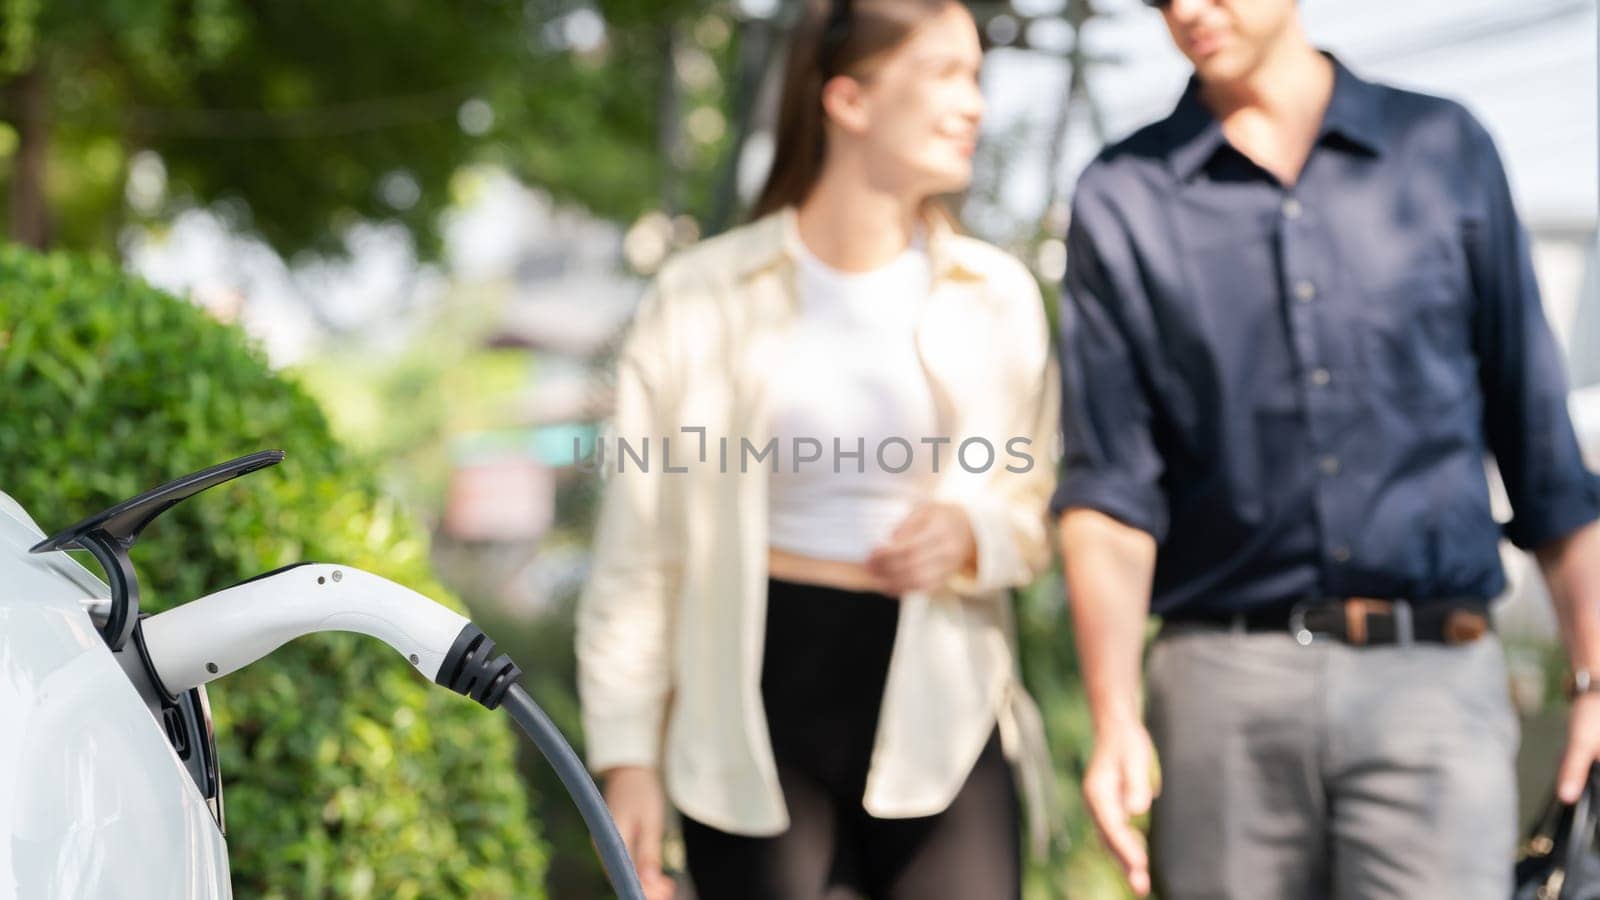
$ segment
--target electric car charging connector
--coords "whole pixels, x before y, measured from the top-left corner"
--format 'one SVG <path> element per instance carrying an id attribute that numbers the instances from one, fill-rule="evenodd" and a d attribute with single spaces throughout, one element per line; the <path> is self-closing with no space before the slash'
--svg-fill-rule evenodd
<path id="1" fill-rule="evenodd" d="M 522 670 L 505 654 L 494 655 L 495 643 L 474 623 L 423 595 L 372 573 L 346 566 L 307 562 L 275 571 L 140 620 L 133 640 L 142 642 L 157 685 L 171 696 L 216 680 L 259 659 L 296 637 L 323 631 L 353 631 L 381 639 L 428 678 L 491 709 L 502 706 L 551 763 L 586 821 L 614 890 L 625 900 L 643 900 L 642 888 L 622 840 L 600 794 L 577 755 L 544 712 L 516 681 Z"/>

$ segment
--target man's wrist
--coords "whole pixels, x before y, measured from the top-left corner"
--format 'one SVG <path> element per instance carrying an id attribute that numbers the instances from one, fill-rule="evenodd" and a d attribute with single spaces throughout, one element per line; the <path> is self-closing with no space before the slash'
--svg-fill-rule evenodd
<path id="1" fill-rule="evenodd" d="M 1124 702 L 1105 703 L 1102 708 L 1094 709 L 1090 715 L 1095 734 L 1099 735 L 1122 732 L 1132 728 L 1143 728 L 1143 723 L 1137 703 Z"/>
<path id="2" fill-rule="evenodd" d="M 1565 680 L 1564 685 L 1564 693 L 1570 701 L 1585 696 L 1600 694 L 1600 668 L 1574 667 Z"/>

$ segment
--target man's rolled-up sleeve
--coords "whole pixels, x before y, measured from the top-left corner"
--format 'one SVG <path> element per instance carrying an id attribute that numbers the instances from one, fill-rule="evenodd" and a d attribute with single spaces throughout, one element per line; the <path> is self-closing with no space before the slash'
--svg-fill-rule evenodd
<path id="1" fill-rule="evenodd" d="M 1600 516 L 1600 483 L 1584 464 L 1567 408 L 1568 388 L 1561 355 L 1542 309 L 1526 234 L 1516 215 L 1505 172 L 1490 136 L 1471 116 L 1465 117 L 1466 145 L 1473 161 L 1470 190 L 1475 191 L 1463 230 L 1475 300 L 1473 334 L 1483 398 L 1486 440 L 1500 470 L 1514 513 L 1505 535 L 1522 549 L 1534 549 L 1567 535 Z"/>
<path id="2" fill-rule="evenodd" d="M 1151 433 L 1151 403 L 1128 333 L 1128 305 L 1141 300 L 1116 285 L 1100 249 L 1100 240 L 1121 242 L 1109 226 L 1098 223 L 1079 192 L 1067 238 L 1068 258 L 1059 314 L 1063 454 L 1058 484 L 1049 507 L 1055 517 L 1072 508 L 1093 509 L 1150 534 L 1159 542 L 1165 538 L 1169 523 L 1168 504 L 1160 483 L 1164 465 Z"/>

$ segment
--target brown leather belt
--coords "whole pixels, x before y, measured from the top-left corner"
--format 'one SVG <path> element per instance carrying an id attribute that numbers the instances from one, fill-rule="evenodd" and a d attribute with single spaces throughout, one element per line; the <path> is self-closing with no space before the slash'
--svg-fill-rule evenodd
<path id="1" fill-rule="evenodd" d="M 1166 617 L 1164 622 L 1179 626 L 1200 626 L 1240 632 L 1287 632 L 1303 645 L 1320 640 L 1334 640 L 1353 646 L 1380 646 L 1418 642 L 1457 645 L 1472 643 L 1493 629 L 1487 602 L 1480 598 L 1447 598 L 1419 601 L 1357 597 L 1311 599 L 1290 606 L 1235 612 L 1177 612 Z"/>

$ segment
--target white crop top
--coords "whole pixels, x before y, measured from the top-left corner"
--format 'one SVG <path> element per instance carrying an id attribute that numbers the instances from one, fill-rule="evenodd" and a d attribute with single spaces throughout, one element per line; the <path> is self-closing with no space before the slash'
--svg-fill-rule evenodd
<path id="1" fill-rule="evenodd" d="M 937 409 L 915 343 L 916 323 L 931 286 L 931 269 L 924 243 L 920 239 L 895 259 L 875 270 L 859 273 L 840 272 L 802 249 L 797 274 L 801 312 L 769 381 L 772 438 L 777 438 L 778 470 L 769 477 L 769 545 L 810 557 L 861 562 L 883 541 L 913 508 L 931 495 L 934 449 L 942 450 L 940 466 L 949 465 L 950 447 L 934 447 L 921 439 L 939 436 Z"/>

